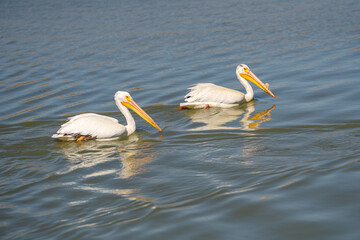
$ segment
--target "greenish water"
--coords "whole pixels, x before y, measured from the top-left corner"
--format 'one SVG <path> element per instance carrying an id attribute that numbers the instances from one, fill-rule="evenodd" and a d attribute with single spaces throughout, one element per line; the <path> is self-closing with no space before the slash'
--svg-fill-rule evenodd
<path id="1" fill-rule="evenodd" d="M 358 86 L 360 73 L 360 4 L 356 1 L 285 2 L 281 1 L 148 1 L 73 1 L 49 2 L 39 1 L 1 1 L 0 6 L 0 147 L 1 158 L 0 175 L 0 235 L 2 239 L 303 239 L 358 239 L 360 215 L 360 111 Z M 58 142 L 49 138 L 69 116 L 84 112 L 94 112 L 124 120 L 113 101 L 113 95 L 118 90 L 129 91 L 138 104 L 164 129 L 160 133 L 136 115 L 137 131 L 129 137 L 109 142 Z M 243 91 L 235 75 L 235 67 L 241 63 L 247 64 L 262 81 L 269 83 L 275 99 L 254 86 L 256 100 L 232 109 L 216 108 L 180 111 L 176 108 L 191 85 L 200 82 L 209 82 Z"/>

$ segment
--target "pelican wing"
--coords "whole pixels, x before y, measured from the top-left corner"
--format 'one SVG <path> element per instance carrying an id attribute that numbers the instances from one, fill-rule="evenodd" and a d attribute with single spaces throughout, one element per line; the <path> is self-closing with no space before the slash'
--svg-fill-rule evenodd
<path id="1" fill-rule="evenodd" d="M 69 118 L 69 121 L 62 125 L 60 129 L 51 137 L 56 138 L 60 138 L 62 139 L 69 138 L 69 141 L 75 135 L 85 136 L 89 136 L 93 138 L 102 139 L 118 137 L 126 133 L 126 129 L 123 125 L 119 124 L 117 119 L 105 116 L 92 113 L 87 113 L 78 115 Z"/>
<path id="2" fill-rule="evenodd" d="M 246 99 L 243 93 L 239 91 L 223 87 L 210 83 L 199 83 L 190 88 L 190 92 L 185 96 L 185 101 L 189 103 L 194 103 L 196 102 L 201 103 L 205 103 L 212 102 L 222 104 L 237 104 L 241 103 Z"/>
<path id="3" fill-rule="evenodd" d="M 88 117 L 97 117 L 101 118 L 106 119 L 115 123 L 118 123 L 118 120 L 114 118 L 106 116 L 93 113 L 84 113 L 82 114 L 81 114 L 74 116 L 68 118 L 69 122 L 66 123 L 61 126 L 63 126 L 68 124 L 76 120 L 77 119 Z"/>

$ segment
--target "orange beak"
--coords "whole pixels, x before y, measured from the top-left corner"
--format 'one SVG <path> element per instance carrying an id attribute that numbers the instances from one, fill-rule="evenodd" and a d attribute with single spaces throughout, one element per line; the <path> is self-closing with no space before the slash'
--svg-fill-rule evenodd
<path id="1" fill-rule="evenodd" d="M 131 99 L 127 101 L 129 102 L 121 102 L 121 104 L 131 109 L 146 121 L 154 127 L 158 129 L 159 131 L 163 131 L 162 130 L 153 120 L 140 106 L 138 106 L 134 100 Z"/>
<path id="2" fill-rule="evenodd" d="M 275 96 L 270 90 L 268 87 L 269 86 L 268 84 L 264 84 L 251 70 L 249 70 L 244 74 L 240 74 L 241 76 L 242 77 L 247 80 L 250 81 L 256 85 L 261 89 L 270 95 L 275 98 Z"/>

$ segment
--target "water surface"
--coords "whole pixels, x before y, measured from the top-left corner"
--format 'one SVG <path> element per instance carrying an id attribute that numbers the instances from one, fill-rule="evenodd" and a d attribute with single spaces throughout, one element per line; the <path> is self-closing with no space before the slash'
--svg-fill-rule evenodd
<path id="1" fill-rule="evenodd" d="M 360 62 L 360 4 L 356 1 L 303 1 L 299 2 L 267 1 L 112 1 L 71 1 L 51 2 L 37 0 L 33 1 L 1 1 L 0 6 L 0 147 L 1 156 L 0 177 L 0 232 L 3 239 L 298 239 L 358 239 L 360 215 L 360 168 L 359 162 L 360 125 L 359 90 Z M 124 120 L 114 103 L 113 96 L 118 89 L 128 91 L 136 101 L 163 129 L 162 134 L 136 115 L 137 131 L 132 135 L 116 141 L 71 143 L 57 142 L 49 138 L 69 116 L 85 112 L 94 112 Z M 233 108 L 180 111 L 176 108 L 191 85 L 200 82 L 209 82 L 243 91 L 235 75 L 235 67 L 241 63 L 247 64 L 262 81 L 269 83 L 275 99 L 255 87 L 255 101 Z"/>

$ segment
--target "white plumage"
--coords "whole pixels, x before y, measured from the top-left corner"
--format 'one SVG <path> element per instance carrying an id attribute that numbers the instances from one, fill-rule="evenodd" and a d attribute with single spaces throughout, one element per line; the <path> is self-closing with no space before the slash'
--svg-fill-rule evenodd
<path id="1" fill-rule="evenodd" d="M 189 88 L 190 92 L 185 96 L 185 101 L 188 102 L 187 107 L 190 107 L 191 104 L 196 105 L 201 108 L 207 104 L 212 105 L 215 103 L 219 105 L 224 105 L 234 106 L 244 102 L 245 97 L 243 93 L 239 91 L 223 87 L 210 83 L 199 83 Z"/>
<path id="2" fill-rule="evenodd" d="M 62 125 L 60 129 L 51 137 L 61 140 L 76 140 L 82 136 L 91 136 L 98 139 L 111 139 L 119 137 L 125 135 L 126 131 L 125 126 L 120 124 L 117 119 L 97 114 L 91 113 L 85 113 L 73 117 L 67 118 L 70 120 Z"/>
<path id="3" fill-rule="evenodd" d="M 210 83 L 199 83 L 189 88 L 189 93 L 185 97 L 185 103 L 180 103 L 180 108 L 196 108 L 219 107 L 226 108 L 233 107 L 242 103 L 251 101 L 254 96 L 253 90 L 251 86 L 247 81 L 251 81 L 263 90 L 272 96 L 275 97 L 269 89 L 267 84 L 262 83 L 258 77 L 250 70 L 248 66 L 244 64 L 237 65 L 236 74 L 240 82 L 246 89 L 246 94 L 239 91 L 223 87 Z"/>
<path id="4" fill-rule="evenodd" d="M 125 117 L 127 122 L 126 126 L 119 123 L 117 119 L 93 113 L 86 113 L 70 117 L 68 122 L 64 123 L 58 131 L 51 137 L 61 140 L 69 141 L 74 140 L 78 141 L 83 140 L 97 139 L 98 140 L 113 140 L 123 136 L 127 136 L 133 133 L 136 129 L 135 121 L 126 107 L 130 108 L 138 114 L 153 126 L 161 131 L 161 130 L 157 125 L 135 102 L 127 92 L 119 91 L 115 95 L 115 100 L 116 104 Z"/>

